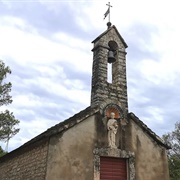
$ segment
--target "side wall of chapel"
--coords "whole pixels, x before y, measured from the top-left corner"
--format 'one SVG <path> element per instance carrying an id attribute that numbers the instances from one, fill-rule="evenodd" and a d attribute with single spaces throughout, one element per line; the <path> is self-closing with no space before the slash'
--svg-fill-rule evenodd
<path id="1" fill-rule="evenodd" d="M 43 180 L 45 179 L 46 169 L 47 157 L 48 145 L 48 141 L 42 141 L 35 144 L 37 145 L 32 146 L 28 146 L 20 150 L 12 153 L 7 156 L 2 157 L 0 160 L 0 179 L 3 180 Z"/>

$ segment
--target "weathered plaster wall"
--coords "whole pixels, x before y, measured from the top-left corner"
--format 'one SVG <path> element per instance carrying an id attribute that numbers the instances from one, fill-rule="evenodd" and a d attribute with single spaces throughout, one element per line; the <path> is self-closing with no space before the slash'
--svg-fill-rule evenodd
<path id="1" fill-rule="evenodd" d="M 167 160 L 166 152 L 165 148 L 161 147 L 145 132 L 132 120 L 131 120 L 128 126 L 130 126 L 131 132 L 131 136 L 127 140 L 128 142 L 131 138 L 131 151 L 135 151 L 135 162 L 136 176 L 136 180 L 169 180 L 169 176 Z"/>
<path id="2" fill-rule="evenodd" d="M 45 142 L 40 142 L 40 145 L 35 146 L 26 148 L 14 153 L 8 155 L 8 157 L 5 156 L 0 159 L 0 180 L 43 180 L 45 179 L 46 167 L 46 162 L 48 146 L 47 141 Z"/>
<path id="3" fill-rule="evenodd" d="M 68 180 L 92 180 L 93 178 L 93 151 L 96 134 L 95 121 L 95 116 L 92 116 L 85 120 L 86 121 L 81 122 L 63 133 L 53 137 L 50 139 L 48 157 L 48 162 L 47 169 L 46 180 L 61 180 L 59 179 Z"/>

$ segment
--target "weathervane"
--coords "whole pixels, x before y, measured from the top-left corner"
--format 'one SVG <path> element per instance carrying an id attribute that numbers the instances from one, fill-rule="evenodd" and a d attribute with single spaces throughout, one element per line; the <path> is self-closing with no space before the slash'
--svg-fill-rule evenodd
<path id="1" fill-rule="evenodd" d="M 110 2 L 107 3 L 109 4 L 105 4 L 109 7 L 108 8 L 104 15 L 104 20 L 106 18 L 109 13 L 109 23 L 110 21 L 110 9 L 112 6 L 111 7 Z"/>

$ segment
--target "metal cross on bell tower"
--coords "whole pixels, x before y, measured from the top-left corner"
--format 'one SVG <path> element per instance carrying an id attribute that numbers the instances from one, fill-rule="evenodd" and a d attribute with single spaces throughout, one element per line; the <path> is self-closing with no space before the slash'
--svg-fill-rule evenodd
<path id="1" fill-rule="evenodd" d="M 109 20 L 107 24 L 107 25 L 109 29 L 111 25 L 110 18 L 110 9 L 112 6 L 111 7 L 110 2 L 107 3 L 109 4 L 105 4 L 109 7 L 108 8 L 104 15 L 104 20 L 107 16 L 108 14 L 109 16 L 108 20 Z"/>

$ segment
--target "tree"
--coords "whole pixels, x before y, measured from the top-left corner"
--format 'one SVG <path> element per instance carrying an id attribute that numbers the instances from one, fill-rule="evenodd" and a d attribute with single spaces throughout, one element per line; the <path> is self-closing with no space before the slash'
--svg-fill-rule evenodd
<path id="1" fill-rule="evenodd" d="M 175 130 L 171 132 L 164 135 L 163 136 L 164 141 L 170 146 L 171 146 L 172 149 L 169 150 L 168 153 L 169 169 L 170 175 L 171 180 L 176 180 L 180 179 L 180 122 L 177 122 L 175 125 Z"/>
<path id="2" fill-rule="evenodd" d="M 19 120 L 15 119 L 13 113 L 8 110 L 6 110 L 0 112 L 0 141 L 6 141 L 8 146 L 9 139 L 13 137 L 14 135 L 18 133 L 20 129 L 15 127 L 15 126 L 19 124 Z M 7 66 L 6 66 L 4 62 L 0 60 L 0 106 L 7 105 L 12 103 L 12 98 L 9 93 L 11 92 L 11 88 L 12 86 L 10 82 L 4 82 L 5 79 L 8 74 L 11 74 L 11 71 L 9 67 Z M 0 150 L 2 149 L 0 146 Z"/>
<path id="3" fill-rule="evenodd" d="M 0 145 L 0 157 L 5 155 L 7 152 L 4 151 L 1 147 Z"/>

